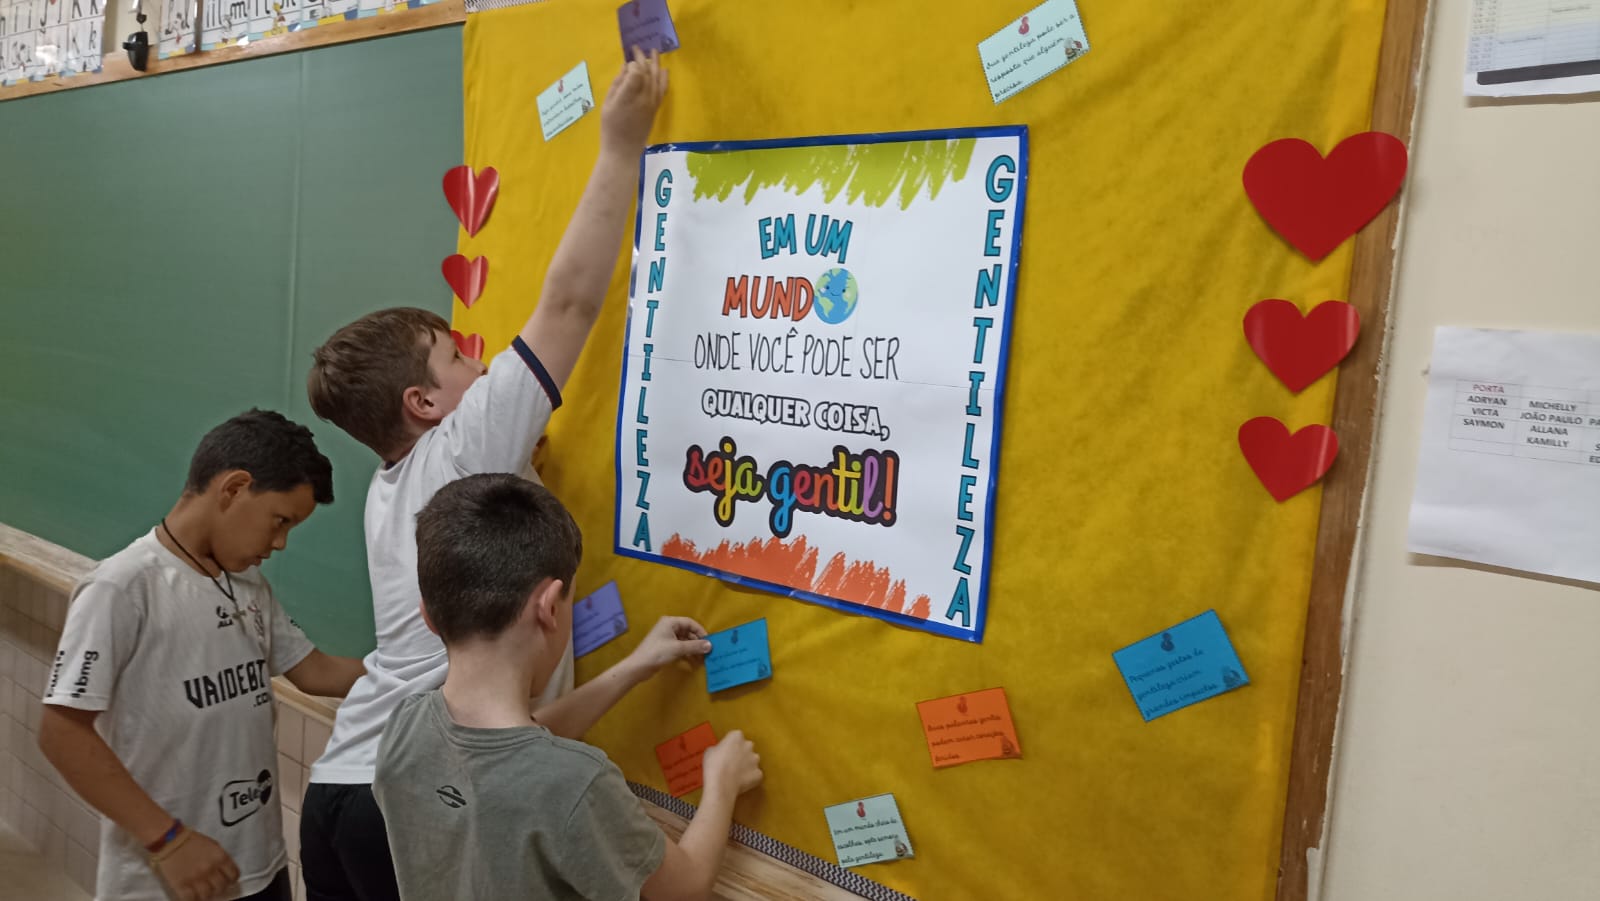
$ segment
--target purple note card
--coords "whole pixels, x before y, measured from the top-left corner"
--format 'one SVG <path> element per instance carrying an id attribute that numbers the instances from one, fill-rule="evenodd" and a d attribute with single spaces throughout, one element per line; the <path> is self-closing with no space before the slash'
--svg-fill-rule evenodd
<path id="1" fill-rule="evenodd" d="M 680 46 L 673 22 L 665 0 L 630 0 L 617 9 L 624 59 L 631 59 L 631 48 L 636 46 L 645 53 L 655 50 L 665 53 L 675 50 Z"/>
<path id="2" fill-rule="evenodd" d="M 581 657 L 586 655 L 625 633 L 629 628 L 616 582 L 611 582 L 574 604 L 572 627 L 574 657 Z"/>

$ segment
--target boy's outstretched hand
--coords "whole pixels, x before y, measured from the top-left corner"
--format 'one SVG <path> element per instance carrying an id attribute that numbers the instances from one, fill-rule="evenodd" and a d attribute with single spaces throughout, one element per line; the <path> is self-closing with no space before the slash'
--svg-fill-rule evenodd
<path id="1" fill-rule="evenodd" d="M 764 775 L 760 767 L 760 756 L 756 753 L 752 742 L 745 737 L 741 730 L 736 729 L 731 731 L 715 746 L 707 750 L 702 759 L 703 781 L 708 790 L 721 790 L 732 797 L 752 790 L 762 782 Z"/>
<path id="2" fill-rule="evenodd" d="M 706 638 L 708 633 L 700 624 L 687 617 L 661 617 L 630 655 L 631 661 L 635 663 L 641 678 L 646 678 L 665 666 L 679 659 L 699 659 L 710 652 L 711 644 Z"/>
<path id="3" fill-rule="evenodd" d="M 635 46 L 632 60 L 626 64 L 610 86 L 601 109 L 602 150 L 613 150 L 632 156 L 637 155 L 644 147 L 652 127 L 655 115 L 667 90 L 668 72 L 659 65 L 659 53 L 653 50 L 647 57 Z"/>

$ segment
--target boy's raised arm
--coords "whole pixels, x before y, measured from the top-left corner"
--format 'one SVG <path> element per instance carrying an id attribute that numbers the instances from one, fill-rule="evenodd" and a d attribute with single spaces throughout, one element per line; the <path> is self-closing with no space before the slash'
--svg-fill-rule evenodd
<path id="1" fill-rule="evenodd" d="M 647 57 L 635 48 L 634 57 L 611 84 L 601 109 L 601 150 L 580 202 L 552 258 L 538 303 L 520 335 L 544 366 L 558 390 L 565 386 L 589 333 L 600 312 L 625 237 L 637 186 L 639 159 L 669 81 L 656 52 Z"/>
<path id="2" fill-rule="evenodd" d="M 704 627 L 691 619 L 683 617 L 661 617 L 629 656 L 600 675 L 534 711 L 535 720 L 558 736 L 580 741 L 593 724 L 633 687 L 656 673 L 663 667 L 679 659 L 697 659 L 710 652 L 711 647 Z"/>

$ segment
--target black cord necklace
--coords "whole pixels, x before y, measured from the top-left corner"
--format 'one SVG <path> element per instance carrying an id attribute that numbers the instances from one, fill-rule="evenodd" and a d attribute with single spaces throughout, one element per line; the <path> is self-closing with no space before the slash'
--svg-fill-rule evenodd
<path id="1" fill-rule="evenodd" d="M 190 561 L 208 577 L 222 594 L 233 604 L 236 614 L 243 615 L 238 605 L 235 592 L 231 583 L 231 577 L 226 570 L 219 565 L 219 569 L 227 583 L 225 588 L 223 582 L 218 580 L 216 576 L 211 576 L 209 572 L 176 538 L 163 518 L 160 524 L 169 539 Z"/>

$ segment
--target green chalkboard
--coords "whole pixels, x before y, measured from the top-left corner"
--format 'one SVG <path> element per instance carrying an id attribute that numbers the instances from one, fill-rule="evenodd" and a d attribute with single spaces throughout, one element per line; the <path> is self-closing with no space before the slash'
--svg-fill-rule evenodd
<path id="1" fill-rule="evenodd" d="M 275 409 L 311 427 L 335 468 L 336 501 L 291 534 L 289 548 L 266 567 L 280 598 L 317 644 L 332 653 L 360 655 L 375 644 L 361 524 L 366 488 L 377 461 L 371 453 L 311 413 L 303 390 L 311 351 L 337 327 L 370 310 L 393 305 L 420 305 L 448 316 L 451 297 L 436 267 L 454 248 L 457 226 L 439 188 L 442 173 L 462 159 L 461 29 L 447 28 L 0 103 L 0 520 L 98 559 L 116 551 L 157 522 L 177 496 L 195 443 L 208 428 L 251 405 Z"/>

